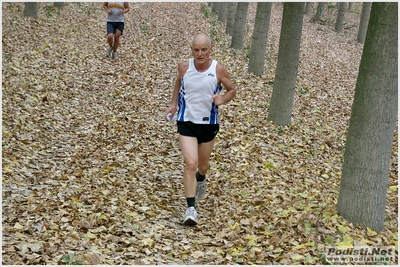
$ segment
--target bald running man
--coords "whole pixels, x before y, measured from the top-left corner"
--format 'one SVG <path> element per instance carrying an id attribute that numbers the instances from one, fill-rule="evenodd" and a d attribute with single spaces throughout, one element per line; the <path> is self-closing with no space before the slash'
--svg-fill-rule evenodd
<path id="1" fill-rule="evenodd" d="M 219 128 L 218 106 L 225 104 L 235 97 L 236 91 L 229 75 L 225 67 L 209 57 L 212 51 L 212 43 L 211 38 L 207 35 L 202 33 L 194 36 L 190 49 L 193 57 L 187 61 L 183 62 L 178 65 L 178 74 L 175 83 L 173 92 L 171 105 L 167 108 L 164 115 L 166 120 L 168 120 L 168 114 L 174 115 L 178 110 L 177 119 L 177 125 L 181 150 L 183 155 L 185 164 L 183 178 L 184 189 L 188 207 L 186 211 L 183 225 L 197 225 L 198 221 L 198 216 L 195 204 L 195 199 L 200 200 L 205 195 L 206 189 L 206 174 L 210 167 L 209 162 L 210 157 Z M 224 85 L 226 92 L 221 96 L 222 85 Z"/>

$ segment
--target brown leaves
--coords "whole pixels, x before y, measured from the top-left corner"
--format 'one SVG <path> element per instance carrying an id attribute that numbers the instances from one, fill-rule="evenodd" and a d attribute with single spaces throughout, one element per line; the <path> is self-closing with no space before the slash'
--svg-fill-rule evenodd
<path id="1" fill-rule="evenodd" d="M 355 44 L 356 29 L 349 29 L 340 34 L 305 21 L 292 125 L 281 128 L 267 121 L 268 103 L 272 93 L 282 10 L 281 4 L 274 5 L 270 28 L 265 75 L 258 77 L 247 73 L 246 48 L 239 52 L 229 48 L 230 37 L 225 35 L 223 26 L 214 22 L 214 18 L 204 19 L 200 3 L 131 3 L 119 51 L 120 62 L 115 62 L 106 58 L 105 15 L 99 3 L 67 3 L 60 13 L 47 14 L 45 6 L 50 3 L 39 3 L 39 17 L 34 25 L 22 15 L 22 4 L 5 2 L 3 21 L 2 155 L 3 159 L 2 187 L 3 264 L 219 264 L 323 264 L 319 256 L 327 245 L 344 244 L 397 245 L 397 131 L 396 135 L 388 197 L 386 229 L 378 234 L 353 226 L 337 215 L 336 206 L 345 136 L 362 47 Z M 208 32 L 214 39 L 213 56 L 228 69 L 238 91 L 237 97 L 229 104 L 221 107 L 221 129 L 212 155 L 206 198 L 197 203 L 200 223 L 196 228 L 182 227 L 185 204 L 182 181 L 183 161 L 179 149 L 175 127 L 162 119 L 165 108 L 169 105 L 178 63 L 190 57 L 190 38 L 199 31 Z M 251 4 L 246 42 L 250 44 L 256 6 Z M 358 24 L 359 14 L 352 13 L 346 18 Z"/>

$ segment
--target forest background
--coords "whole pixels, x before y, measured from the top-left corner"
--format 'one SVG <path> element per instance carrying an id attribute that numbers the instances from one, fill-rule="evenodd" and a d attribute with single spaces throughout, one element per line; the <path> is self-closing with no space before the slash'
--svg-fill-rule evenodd
<path id="1" fill-rule="evenodd" d="M 325 264 L 324 250 L 327 246 L 344 245 L 397 246 L 398 230 L 398 189 L 397 185 L 398 131 L 395 132 L 386 210 L 385 229 L 379 233 L 353 225 L 337 215 L 336 208 L 346 136 L 362 48 L 356 41 L 361 8 L 361 3 L 356 3 L 351 12 L 346 12 L 344 32 L 334 32 L 336 4 L 327 4 L 324 22 L 312 22 L 309 16 L 304 17 L 299 67 L 292 121 L 289 126 L 281 127 L 267 120 L 269 101 L 272 93 L 278 50 L 283 4 L 273 3 L 268 40 L 265 75 L 257 76 L 247 73 L 256 3 L 250 3 L 246 28 L 244 49 L 240 50 L 230 49 L 230 38 L 205 3 L 183 2 L 179 3 L 139 2 L 130 3 L 131 12 L 126 15 L 126 25 L 119 49 L 119 62 L 106 58 L 105 12 L 99 3 L 68 3 L 61 9 L 53 8 L 52 3 L 38 3 L 38 19 L 23 17 L 24 3 L 2 3 L 2 264 L 263 264 Z M 208 33 L 214 40 L 213 57 L 227 68 L 238 92 L 234 101 L 220 108 L 222 125 L 212 157 L 207 196 L 199 204 L 200 225 L 189 228 L 182 225 L 185 202 L 182 183 L 183 160 L 180 153 L 175 126 L 164 121 L 163 112 L 170 102 L 178 63 L 191 57 L 189 46 L 192 36 L 199 32 Z"/>

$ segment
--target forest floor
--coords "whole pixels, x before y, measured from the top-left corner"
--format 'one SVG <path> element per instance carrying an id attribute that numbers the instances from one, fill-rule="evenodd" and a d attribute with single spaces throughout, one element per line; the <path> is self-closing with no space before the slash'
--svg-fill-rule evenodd
<path id="1" fill-rule="evenodd" d="M 362 46 L 356 42 L 361 7 L 359 3 L 345 15 L 345 29 L 343 33 L 334 32 L 336 10 L 327 6 L 325 23 L 313 23 L 307 15 L 304 19 L 299 68 L 292 122 L 288 127 L 280 127 L 267 120 L 268 106 L 272 91 L 279 44 L 282 4 L 273 3 L 269 34 L 265 74 L 261 76 L 250 75 L 247 70 L 256 3 L 250 3 L 244 48 L 240 50 L 230 49 L 230 38 L 205 3 L 133 2 L 126 18 L 125 30 L 118 50 L 120 59 L 118 63 L 106 57 L 105 13 L 100 3 L 69 3 L 60 11 L 52 8 L 50 3 L 39 3 L 38 19 L 23 17 L 24 3 L 2 3 L 2 264 L 129 264 L 208 264 L 212 265 L 241 264 L 325 264 L 328 260 L 323 256 L 329 246 L 398 246 L 398 175 L 397 171 L 398 131 L 395 132 L 388 190 L 384 230 L 379 233 L 351 224 L 337 214 L 336 209 L 346 135 L 362 50 Z M 199 32 L 208 33 L 214 40 L 213 56 L 227 68 L 237 90 L 236 99 L 221 108 L 221 128 L 211 160 L 207 195 L 198 203 L 199 223 L 197 227 L 184 227 L 182 221 L 186 206 L 182 184 L 183 162 L 174 125 L 164 121 L 163 114 L 170 103 L 178 63 L 191 57 L 189 46 L 192 36 Z"/>

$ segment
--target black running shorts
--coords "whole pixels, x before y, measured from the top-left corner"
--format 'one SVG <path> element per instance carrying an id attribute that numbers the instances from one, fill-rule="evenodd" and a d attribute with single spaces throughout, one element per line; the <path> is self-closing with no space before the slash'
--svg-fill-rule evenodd
<path id="1" fill-rule="evenodd" d="M 198 142 L 198 144 L 205 143 L 212 141 L 216 136 L 219 131 L 219 124 L 197 124 L 190 122 L 182 122 L 178 121 L 177 123 L 179 135 L 180 134 L 184 136 L 196 137 Z"/>

